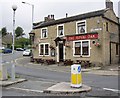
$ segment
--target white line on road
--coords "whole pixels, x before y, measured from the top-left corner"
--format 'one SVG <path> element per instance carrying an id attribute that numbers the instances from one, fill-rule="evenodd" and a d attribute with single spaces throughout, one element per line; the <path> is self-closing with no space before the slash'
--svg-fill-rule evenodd
<path id="1" fill-rule="evenodd" d="M 20 90 L 24 91 L 31 92 L 43 93 L 43 91 L 37 90 L 28 89 L 22 88 L 13 87 L 10 87 L 6 89 L 13 89 Z"/>
<path id="2" fill-rule="evenodd" d="M 112 91 L 118 93 L 120 93 L 120 90 L 108 88 L 102 88 L 105 90 Z"/>

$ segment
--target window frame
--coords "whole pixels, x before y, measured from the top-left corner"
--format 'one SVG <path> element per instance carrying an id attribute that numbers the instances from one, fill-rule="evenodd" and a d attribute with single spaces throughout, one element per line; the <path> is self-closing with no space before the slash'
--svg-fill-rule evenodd
<path id="1" fill-rule="evenodd" d="M 76 34 L 83 34 L 87 33 L 87 25 L 86 20 L 80 20 L 82 21 L 77 21 L 76 24 Z M 85 22 L 85 33 L 78 33 L 78 24 L 83 22 L 84 22 Z"/>
<path id="2" fill-rule="evenodd" d="M 48 28 L 46 26 L 45 28 L 41 28 L 41 39 L 49 38 L 48 37 Z M 43 37 L 43 33 L 42 30 L 45 29 L 46 29 L 46 37 Z"/>
<path id="3" fill-rule="evenodd" d="M 63 37 L 64 35 L 64 24 L 59 24 L 61 25 L 57 25 L 57 33 L 57 37 Z M 61 26 L 63 26 L 63 35 L 59 35 L 59 31 L 58 28 Z"/>
<path id="4" fill-rule="evenodd" d="M 39 56 L 50 56 L 50 47 L 49 49 L 50 44 L 48 43 L 40 43 L 39 45 Z M 46 48 L 45 50 L 45 45 L 48 45 L 48 54 L 45 54 Z M 43 45 L 43 55 L 40 54 L 41 52 L 41 47 L 40 46 Z"/>
<path id="5" fill-rule="evenodd" d="M 90 50 L 91 49 L 90 46 L 90 40 L 76 40 L 78 41 L 73 41 L 73 57 L 81 57 L 79 56 L 86 57 L 90 57 Z M 89 44 L 88 51 L 89 54 L 87 55 L 83 55 L 83 51 L 82 47 L 83 49 L 82 45 L 83 47 L 82 42 L 85 42 L 88 41 L 88 46 Z M 80 54 L 82 55 L 75 55 L 75 42 L 80 42 L 81 44 L 81 50 L 80 48 L 81 52 Z"/>

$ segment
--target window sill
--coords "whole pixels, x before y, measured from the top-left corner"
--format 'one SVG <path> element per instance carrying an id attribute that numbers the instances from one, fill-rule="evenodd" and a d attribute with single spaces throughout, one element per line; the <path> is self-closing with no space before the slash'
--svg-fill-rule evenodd
<path id="1" fill-rule="evenodd" d="M 116 55 L 117 58 L 119 55 Z"/>
<path id="2" fill-rule="evenodd" d="M 83 33 L 80 33 L 76 32 L 76 35 L 81 34 L 79 35 L 87 34 L 87 32 Z"/>
<path id="3" fill-rule="evenodd" d="M 51 55 L 38 55 L 42 57 L 50 56 Z"/>
<path id="4" fill-rule="evenodd" d="M 57 37 L 64 37 L 64 35 L 57 35 Z"/>
<path id="5" fill-rule="evenodd" d="M 44 40 L 49 38 L 47 37 L 45 38 L 41 38 L 41 40 Z"/>
<path id="6" fill-rule="evenodd" d="M 79 58 L 77 57 L 82 58 L 89 58 L 91 56 L 89 55 L 87 56 L 83 55 L 73 55 L 73 57 Z"/>

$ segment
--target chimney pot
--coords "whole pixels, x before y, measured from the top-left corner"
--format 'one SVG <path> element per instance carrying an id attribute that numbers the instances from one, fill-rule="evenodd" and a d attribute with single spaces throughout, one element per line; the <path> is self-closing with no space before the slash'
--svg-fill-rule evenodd
<path id="1" fill-rule="evenodd" d="M 113 10 L 113 2 L 109 0 L 106 0 L 106 8 L 109 8 Z"/>
<path id="2" fill-rule="evenodd" d="M 66 13 L 66 19 L 68 17 L 68 13 Z"/>

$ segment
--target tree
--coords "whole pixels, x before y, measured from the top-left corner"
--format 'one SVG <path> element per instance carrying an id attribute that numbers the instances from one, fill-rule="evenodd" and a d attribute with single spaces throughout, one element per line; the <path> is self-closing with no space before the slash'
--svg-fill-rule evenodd
<path id="1" fill-rule="evenodd" d="M 21 35 L 21 38 L 24 34 L 23 31 L 24 31 L 21 27 L 17 27 L 15 31 L 16 37 L 20 37 Z"/>
<path id="2" fill-rule="evenodd" d="M 0 33 L 2 34 L 2 37 L 6 35 L 7 34 L 7 30 L 6 27 L 4 27 L 2 28 Z"/>
<path id="3" fill-rule="evenodd" d="M 30 43 L 29 39 L 25 38 L 20 38 L 16 40 L 15 43 L 15 48 L 23 48 L 28 47 L 28 46 Z"/>

